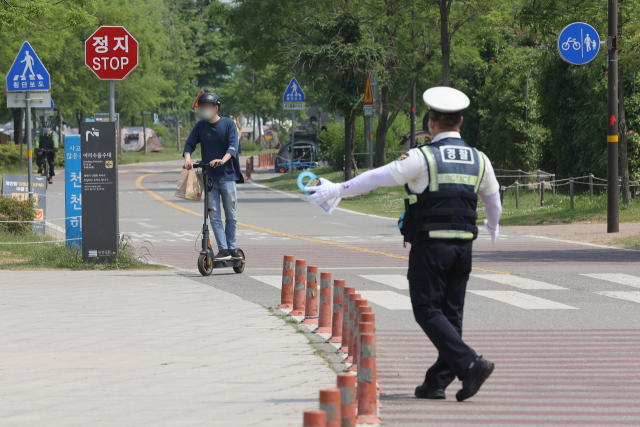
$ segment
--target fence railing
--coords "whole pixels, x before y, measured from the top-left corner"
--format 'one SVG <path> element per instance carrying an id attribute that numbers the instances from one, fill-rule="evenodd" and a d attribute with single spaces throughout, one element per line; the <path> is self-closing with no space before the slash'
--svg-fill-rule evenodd
<path id="1" fill-rule="evenodd" d="M 548 186 L 552 192 L 553 198 L 555 198 L 559 187 L 569 186 L 570 205 L 570 209 L 575 209 L 575 189 L 576 185 L 584 185 L 589 187 L 589 197 L 594 197 L 594 187 L 607 187 L 606 179 L 599 178 L 591 174 L 579 177 L 573 177 L 556 180 L 554 174 L 549 173 L 542 171 L 530 172 L 495 169 L 496 172 L 509 173 L 517 172 L 519 174 L 500 175 L 496 174 L 496 178 L 517 178 L 516 181 L 509 185 L 500 185 L 500 196 L 501 204 L 504 204 L 504 194 L 507 189 L 514 188 L 516 209 L 519 209 L 520 199 L 520 188 L 535 188 L 540 196 L 540 206 L 545 207 L 545 194 Z M 640 181 L 630 181 L 631 193 L 632 198 L 635 198 L 636 191 L 640 185 Z M 535 177 L 536 182 L 529 183 L 527 182 L 521 183 L 519 179 L 528 180 Z M 622 179 L 618 179 L 618 186 L 621 187 L 622 183 Z"/>

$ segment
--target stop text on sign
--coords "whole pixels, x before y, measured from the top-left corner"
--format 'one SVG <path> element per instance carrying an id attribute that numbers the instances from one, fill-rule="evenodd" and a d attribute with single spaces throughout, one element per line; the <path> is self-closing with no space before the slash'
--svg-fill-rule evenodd
<path id="1" fill-rule="evenodd" d="M 132 35 L 123 27 L 105 27 L 100 28 L 85 41 L 85 63 L 100 79 L 107 80 L 123 80 L 138 64 L 138 43 Z"/>

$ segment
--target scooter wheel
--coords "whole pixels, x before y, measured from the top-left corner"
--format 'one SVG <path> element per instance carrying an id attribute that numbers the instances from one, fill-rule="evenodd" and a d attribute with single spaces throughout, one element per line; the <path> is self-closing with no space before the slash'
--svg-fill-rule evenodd
<path id="1" fill-rule="evenodd" d="M 242 256 L 243 262 L 241 266 L 239 267 L 233 267 L 233 270 L 237 273 L 239 274 L 243 272 L 244 270 L 245 265 L 244 260 L 245 260 L 245 256 L 244 252 L 240 249 L 238 249 L 237 252 Z"/>
<path id="2" fill-rule="evenodd" d="M 213 268 L 213 263 L 211 258 L 206 256 L 207 255 L 200 255 L 198 259 L 198 269 L 199 271 L 202 276 L 207 276 L 211 275 Z"/>

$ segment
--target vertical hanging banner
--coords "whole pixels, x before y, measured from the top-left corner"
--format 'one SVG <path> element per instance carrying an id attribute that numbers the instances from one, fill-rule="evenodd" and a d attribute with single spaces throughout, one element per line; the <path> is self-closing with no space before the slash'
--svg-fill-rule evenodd
<path id="1" fill-rule="evenodd" d="M 82 212 L 82 250 L 84 262 L 101 263 L 118 255 L 119 226 L 116 135 L 116 122 L 97 122 L 89 123 L 83 122 L 80 126 L 81 148 Z"/>
<path id="2" fill-rule="evenodd" d="M 82 239 L 82 185 L 81 170 L 82 166 L 81 155 L 81 139 L 80 135 L 70 135 L 66 137 L 65 144 L 65 224 L 67 244 L 68 247 L 81 247 L 82 241 L 76 239 Z"/>

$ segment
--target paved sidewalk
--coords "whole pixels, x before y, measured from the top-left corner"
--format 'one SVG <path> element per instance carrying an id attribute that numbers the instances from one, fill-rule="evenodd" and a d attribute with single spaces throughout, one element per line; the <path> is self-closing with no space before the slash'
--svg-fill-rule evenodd
<path id="1" fill-rule="evenodd" d="M 0 423 L 3 427 L 26 426 L 226 426 L 300 426 L 304 409 L 316 409 L 319 389 L 334 386 L 335 374 L 313 351 L 306 338 L 258 305 L 226 292 L 168 272 L 136 272 L 0 271 Z"/>

